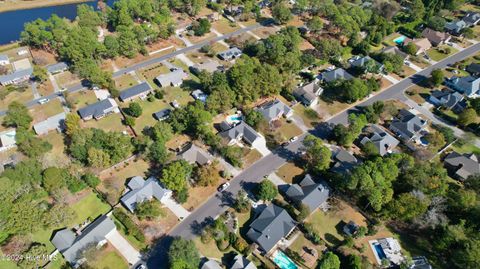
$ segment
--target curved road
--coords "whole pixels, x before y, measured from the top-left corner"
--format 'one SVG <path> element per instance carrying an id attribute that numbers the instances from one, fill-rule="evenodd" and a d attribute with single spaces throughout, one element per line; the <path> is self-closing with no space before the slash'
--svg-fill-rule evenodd
<path id="1" fill-rule="evenodd" d="M 188 239 L 194 238 L 207 219 L 213 219 L 227 210 L 232 199 L 240 189 L 250 190 L 267 175 L 275 171 L 289 160 L 292 160 L 299 151 L 301 147 L 303 139 L 306 135 L 305 133 L 295 142 L 286 147 L 273 152 L 259 160 L 249 167 L 241 172 L 240 174 L 230 181 L 230 187 L 222 193 L 218 193 L 213 196 L 193 212 L 170 232 L 168 236 L 161 240 L 154 246 L 147 260 L 147 264 L 149 268 L 163 268 L 167 263 L 165 252 L 172 238 L 178 236 Z M 376 101 L 390 99 L 407 100 L 403 93 L 405 89 L 428 77 L 434 69 L 444 68 L 448 65 L 464 59 L 472 55 L 480 50 L 480 43 L 476 44 L 457 53 L 395 84 L 366 100 L 358 104 L 356 107 L 369 105 Z M 328 120 L 327 123 L 334 124 L 342 123 L 346 125 L 350 109 L 341 112 Z M 324 136 L 323 130 L 309 130 L 310 133 L 319 136 Z"/>

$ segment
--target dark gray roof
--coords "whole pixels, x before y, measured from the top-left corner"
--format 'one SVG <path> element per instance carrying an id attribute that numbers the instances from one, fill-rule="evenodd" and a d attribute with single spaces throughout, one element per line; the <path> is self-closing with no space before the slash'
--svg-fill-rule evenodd
<path id="1" fill-rule="evenodd" d="M 367 62 L 374 61 L 376 65 L 381 66 L 381 64 L 373 59 L 369 56 L 363 56 L 365 57 L 361 57 L 351 62 L 351 65 L 357 67 L 364 67 Z"/>
<path id="2" fill-rule="evenodd" d="M 225 131 L 220 133 L 220 137 L 221 136 L 230 140 L 238 139 L 240 137 L 248 143 L 253 144 L 257 139 L 261 138 L 261 135 L 254 130 L 254 129 L 244 122 L 242 121 L 237 125 Z"/>
<path id="3" fill-rule="evenodd" d="M 33 68 L 28 68 L 26 69 L 18 70 L 12 73 L 0 76 L 0 84 L 4 84 L 10 81 L 12 81 L 20 79 L 27 76 L 31 76 L 33 73 Z"/>
<path id="4" fill-rule="evenodd" d="M 417 135 L 421 131 L 422 131 L 426 123 L 426 121 L 416 115 L 405 109 L 401 109 L 398 115 L 393 120 L 390 125 L 390 129 L 397 133 L 397 135 L 404 139 L 411 139 Z"/>
<path id="5" fill-rule="evenodd" d="M 123 101 L 141 94 L 146 93 L 152 90 L 152 89 L 148 83 L 147 82 L 143 82 L 143 83 L 138 84 L 121 92 L 120 91 L 119 99 Z"/>
<path id="6" fill-rule="evenodd" d="M 142 186 L 138 176 L 131 179 L 136 181 L 132 184 L 135 188 L 130 190 L 130 191 L 121 197 L 121 202 L 126 208 L 132 212 L 134 212 L 137 203 L 140 203 L 153 197 L 160 201 L 171 192 L 171 191 L 160 186 L 157 179 L 151 177 L 145 181 L 144 181 Z"/>
<path id="7" fill-rule="evenodd" d="M 346 150 L 342 149 L 339 149 L 335 155 L 334 158 L 336 162 L 332 168 L 332 171 L 340 173 L 342 173 L 350 171 L 358 162 L 357 158 L 352 154 Z"/>
<path id="8" fill-rule="evenodd" d="M 58 62 L 58 63 L 47 66 L 47 71 L 51 73 L 55 73 L 60 72 L 64 70 L 68 69 L 68 65 L 64 62 Z"/>
<path id="9" fill-rule="evenodd" d="M 447 108 L 451 109 L 457 105 L 457 104 L 463 100 L 463 95 L 457 92 L 446 90 L 441 91 L 437 90 L 431 91 L 431 95 L 440 101 L 441 105 Z"/>
<path id="10" fill-rule="evenodd" d="M 331 82 L 339 79 L 350 80 L 354 78 L 351 74 L 350 74 L 344 69 L 342 68 L 338 68 L 330 71 L 326 71 L 322 73 L 321 74 L 321 80 L 325 81 L 326 82 Z"/>
<path id="11" fill-rule="evenodd" d="M 240 254 L 239 254 L 234 257 L 234 258 L 232 266 L 231 265 L 230 269 L 257 269 L 257 268 L 254 263 L 250 261 L 242 255 Z"/>
<path id="12" fill-rule="evenodd" d="M 480 64 L 478 63 L 471 63 L 471 64 L 467 66 L 466 71 L 467 71 L 473 75 L 478 74 L 480 74 Z"/>
<path id="13" fill-rule="evenodd" d="M 286 189 L 285 194 L 289 199 L 296 203 L 300 203 L 306 205 L 312 212 L 316 209 L 321 205 L 327 201 L 330 192 L 328 187 L 325 182 L 320 183 L 316 183 L 308 173 L 299 184 L 292 184 Z"/>
<path id="14" fill-rule="evenodd" d="M 181 158 L 185 160 L 191 164 L 196 163 L 199 165 L 204 165 L 212 161 L 213 157 L 209 154 L 203 150 L 192 143 L 187 149 L 178 155 Z"/>
<path id="15" fill-rule="evenodd" d="M 429 263 L 426 257 L 422 256 L 418 256 L 420 257 L 413 257 L 412 259 L 413 265 L 409 268 L 412 269 L 432 269 L 432 267 Z"/>
<path id="16" fill-rule="evenodd" d="M 460 20 L 456 21 L 449 22 L 445 25 L 445 29 L 451 32 L 458 34 L 463 28 L 467 27 L 467 26 L 466 22 L 462 20 Z"/>
<path id="17" fill-rule="evenodd" d="M 461 19 L 465 22 L 467 26 L 471 26 L 476 24 L 480 19 L 480 13 L 474 12 L 469 12 Z"/>
<path id="18" fill-rule="evenodd" d="M 279 100 L 278 99 L 261 106 L 258 110 L 268 122 L 269 122 L 283 116 L 289 115 L 291 113 L 292 109 L 285 104 Z"/>
<path id="19" fill-rule="evenodd" d="M 369 133 L 369 136 L 363 137 L 360 143 L 364 145 L 369 142 L 372 142 L 377 149 L 380 156 L 383 156 L 388 153 L 388 150 L 395 148 L 399 144 L 398 140 L 388 133 L 381 127 L 377 125 L 373 124 L 364 129 Z"/>
<path id="20" fill-rule="evenodd" d="M 258 244 L 265 252 L 269 252 L 279 241 L 290 233 L 296 225 L 296 223 L 284 208 L 271 204 L 264 208 L 263 210 L 255 220 L 250 224 L 249 229 L 246 235 L 250 240 Z"/>
<path id="21" fill-rule="evenodd" d="M 222 121 L 219 125 L 220 131 L 226 131 L 232 128 L 232 126 L 226 121 Z"/>
<path id="22" fill-rule="evenodd" d="M 471 175 L 480 173 L 480 164 L 476 155 L 472 153 L 470 154 L 460 154 L 456 152 L 451 152 L 444 160 L 445 164 L 451 167 L 455 168 L 455 175 L 459 178 L 465 180 Z"/>
<path id="23" fill-rule="evenodd" d="M 163 109 L 153 114 L 156 119 L 158 120 L 162 120 L 168 117 L 172 111 L 171 109 Z"/>
<path id="24" fill-rule="evenodd" d="M 221 269 L 223 268 L 219 265 L 217 261 L 210 259 L 202 265 L 201 269 Z"/>
<path id="25" fill-rule="evenodd" d="M 103 215 L 97 219 L 80 232 L 82 233 L 74 239 L 73 243 L 71 240 L 71 234 L 62 230 L 60 236 L 58 237 L 55 235 L 51 242 L 56 246 L 53 240 L 64 250 L 60 251 L 64 257 L 66 261 L 72 264 L 75 264 L 75 262 L 79 257 L 80 252 L 90 245 L 92 244 L 96 244 L 105 239 L 105 236 L 112 231 L 116 229 L 114 222 L 106 215 Z M 67 245 L 70 243 L 70 246 Z"/>
<path id="26" fill-rule="evenodd" d="M 96 118 L 101 116 L 105 114 L 106 113 L 104 112 L 117 106 L 116 102 L 112 99 L 111 98 L 107 98 L 107 99 L 102 100 L 95 103 L 82 108 L 78 110 L 78 113 L 82 119 L 87 118 L 92 116 Z"/>
<path id="27" fill-rule="evenodd" d="M 314 101 L 323 91 L 323 90 L 318 84 L 316 81 L 312 81 L 312 82 L 297 88 L 293 91 L 294 96 L 299 99 L 299 101 L 307 105 L 308 105 Z"/>

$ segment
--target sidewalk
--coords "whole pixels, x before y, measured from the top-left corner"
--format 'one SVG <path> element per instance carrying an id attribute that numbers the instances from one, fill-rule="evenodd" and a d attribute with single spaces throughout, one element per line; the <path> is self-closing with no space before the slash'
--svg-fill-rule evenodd
<path id="1" fill-rule="evenodd" d="M 394 84 L 400 83 L 399 82 L 399 81 L 391 76 L 389 75 L 382 75 L 382 76 Z"/>

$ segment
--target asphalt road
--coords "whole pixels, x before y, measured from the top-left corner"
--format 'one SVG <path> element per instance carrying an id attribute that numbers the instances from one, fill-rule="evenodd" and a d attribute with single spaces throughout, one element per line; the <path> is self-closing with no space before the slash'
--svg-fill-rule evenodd
<path id="1" fill-rule="evenodd" d="M 147 260 L 147 264 L 149 268 L 162 268 L 167 262 L 165 252 L 173 237 L 180 236 L 187 239 L 191 239 L 198 235 L 204 225 L 227 210 L 238 191 L 243 188 L 249 191 L 267 175 L 275 171 L 289 160 L 294 159 L 301 149 L 302 142 L 306 134 L 304 134 L 295 142 L 284 148 L 279 149 L 264 157 L 243 171 L 231 181 L 228 189 L 222 193 L 218 193 L 213 196 L 193 212 L 170 232 L 169 236 L 160 241 L 154 246 Z M 364 101 L 360 103 L 353 108 L 342 112 L 327 120 L 326 124 L 347 124 L 348 114 L 360 107 L 369 105 L 376 101 L 394 99 L 401 100 L 405 100 L 404 90 L 418 82 L 428 77 L 433 70 L 443 68 L 468 57 L 480 50 L 480 42 L 443 60 L 407 78 Z M 321 137 L 328 131 L 328 128 L 318 128 L 308 131 L 312 134 Z"/>
<path id="2" fill-rule="evenodd" d="M 199 49 L 205 45 L 227 39 L 231 37 L 245 33 L 256 29 L 262 27 L 270 25 L 272 22 L 271 20 L 267 20 L 261 23 L 259 23 L 243 28 L 239 29 L 233 32 L 204 41 L 185 48 L 180 49 L 171 53 L 161 56 L 162 57 L 153 58 L 117 71 L 112 74 L 112 77 L 115 78 L 127 73 L 155 64 L 159 63 L 174 57 L 181 54 L 186 53 L 190 51 Z M 24 103 L 29 108 L 39 104 L 40 99 L 52 100 L 62 95 L 60 91 L 46 96 Z M 87 89 L 84 83 L 78 83 L 68 88 L 67 90 L 70 94 L 78 91 Z M 4 116 L 7 110 L 2 110 L 4 111 L 0 111 L 0 116 Z"/>

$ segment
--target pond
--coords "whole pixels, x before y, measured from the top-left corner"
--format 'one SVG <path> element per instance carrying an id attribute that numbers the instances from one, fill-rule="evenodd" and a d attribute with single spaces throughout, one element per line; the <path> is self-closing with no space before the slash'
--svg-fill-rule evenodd
<path id="1" fill-rule="evenodd" d="M 11 43 L 19 40 L 21 31 L 23 31 L 24 23 L 33 21 L 39 18 L 44 19 L 48 19 L 53 14 L 66 18 L 73 20 L 76 16 L 77 6 L 81 4 L 86 4 L 97 9 L 98 5 L 98 1 L 89 1 L 91 2 L 69 4 L 63 5 L 43 7 L 30 9 L 9 11 L 0 13 L 0 45 Z M 111 6 L 115 0 L 106 0 L 107 5 Z"/>

